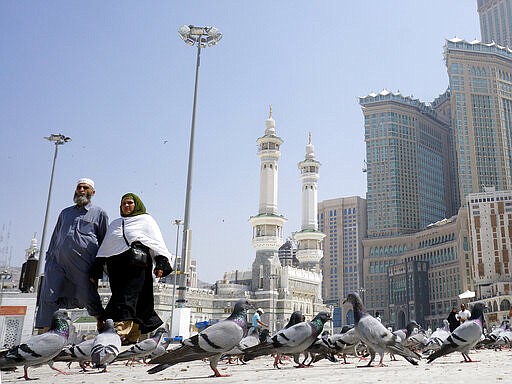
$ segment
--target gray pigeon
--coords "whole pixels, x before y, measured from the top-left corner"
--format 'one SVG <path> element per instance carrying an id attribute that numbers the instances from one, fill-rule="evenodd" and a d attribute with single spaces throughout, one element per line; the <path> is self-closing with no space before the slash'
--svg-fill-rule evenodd
<path id="1" fill-rule="evenodd" d="M 23 378 L 26 380 L 31 380 L 28 376 L 28 367 L 34 366 L 35 367 L 47 363 L 53 369 L 64 374 L 68 374 L 54 367 L 52 359 L 60 353 L 63 347 L 67 345 L 70 330 L 69 321 L 69 317 L 66 311 L 56 311 L 53 316 L 51 326 L 48 332 L 38 335 L 32 336 L 26 343 L 13 347 L 8 350 L 0 352 L 0 368 L 2 370 L 19 366 L 24 366 L 24 374 Z"/>
<path id="2" fill-rule="evenodd" d="M 329 347 L 334 350 L 336 354 L 342 354 L 343 358 L 345 364 L 347 364 L 346 355 L 352 354 L 350 355 L 358 356 L 358 346 L 362 345 L 361 341 L 354 328 L 350 328 L 348 329 L 344 329 L 345 332 L 340 333 L 329 336 L 326 338 L 326 342 Z"/>
<path id="3" fill-rule="evenodd" d="M 470 349 L 471 349 L 479 342 L 482 335 L 482 331 L 484 322 L 484 317 L 483 312 L 485 307 L 483 303 L 478 302 L 474 306 L 471 312 L 471 317 L 463 323 L 457 327 L 445 341 L 439 350 L 428 356 L 427 363 L 429 363 L 440 357 L 456 351 L 461 352 L 465 362 L 472 362 L 472 361 L 468 354 Z"/>
<path id="4" fill-rule="evenodd" d="M 247 348 L 254 346 L 265 340 L 269 333 L 268 329 L 263 329 L 260 335 L 257 328 L 251 327 L 248 335 L 243 338 L 237 346 L 226 352 L 223 356 L 228 358 L 228 363 L 231 364 L 233 358 L 238 361 L 245 365 L 246 363 L 241 358 Z"/>
<path id="5" fill-rule="evenodd" d="M 449 324 L 448 320 L 444 319 L 442 327 L 436 329 L 427 340 L 425 349 L 424 353 L 428 353 L 440 349 L 445 340 L 450 336 Z"/>
<path id="6" fill-rule="evenodd" d="M 118 355 L 121 348 L 121 339 L 117 333 L 112 319 L 107 319 L 102 332 L 97 335 L 94 340 L 91 352 L 91 362 L 95 368 L 103 368 L 103 372 L 107 372 L 107 365 L 113 362 Z"/>
<path id="7" fill-rule="evenodd" d="M 136 359 L 143 359 L 154 351 L 159 344 L 161 339 L 163 335 L 167 331 L 163 328 L 158 328 L 155 332 L 153 336 L 147 339 L 140 341 L 133 345 L 128 349 L 122 352 L 116 357 L 115 361 L 131 360 L 133 366 L 133 364 Z"/>
<path id="8" fill-rule="evenodd" d="M 231 315 L 226 319 L 210 326 L 199 333 L 183 341 L 181 346 L 149 361 L 150 364 L 160 364 L 155 367 L 148 370 L 148 374 L 153 374 L 179 363 L 203 359 L 208 358 L 215 377 L 225 376 L 218 371 L 217 366 L 222 354 L 237 346 L 246 334 L 247 330 L 247 309 L 253 307 L 246 299 L 242 299 L 237 302 Z"/>
<path id="9" fill-rule="evenodd" d="M 69 345 L 63 348 L 61 352 L 52 360 L 55 362 L 69 362 L 67 363 L 77 362 L 84 372 L 86 369 L 85 363 L 91 361 L 91 351 L 94 343 L 94 339 L 89 339 L 77 344 Z"/>
<path id="10" fill-rule="evenodd" d="M 169 337 L 162 337 L 161 341 L 160 342 L 154 350 L 147 356 L 143 359 L 144 363 L 152 359 L 162 355 L 166 353 L 167 349 L 171 342 L 171 338 Z"/>
<path id="11" fill-rule="evenodd" d="M 390 332 L 380 321 L 367 313 L 364 308 L 362 301 L 357 293 L 350 293 L 344 303 L 348 302 L 352 304 L 353 308 L 355 323 L 355 329 L 360 338 L 366 345 L 370 353 L 370 360 L 367 366 L 369 367 L 374 360 L 377 352 L 380 356 L 379 367 L 384 366 L 383 361 L 384 353 L 387 352 L 404 357 L 408 362 L 414 365 L 418 364 L 416 360 L 422 358 L 418 354 L 404 347 L 400 342 L 399 337 Z"/>
<path id="12" fill-rule="evenodd" d="M 244 359 L 246 361 L 258 356 L 275 353 L 290 355 L 294 355 L 294 361 L 299 365 L 296 367 L 304 367 L 306 366 L 298 361 L 298 356 L 314 343 L 316 342 L 318 336 L 322 333 L 324 325 L 330 318 L 329 312 L 320 312 L 314 319 L 308 322 L 301 322 L 290 327 L 281 330 L 274 335 L 269 342 L 263 343 L 247 349 L 245 352 Z M 274 366 L 278 367 L 275 360 Z"/>

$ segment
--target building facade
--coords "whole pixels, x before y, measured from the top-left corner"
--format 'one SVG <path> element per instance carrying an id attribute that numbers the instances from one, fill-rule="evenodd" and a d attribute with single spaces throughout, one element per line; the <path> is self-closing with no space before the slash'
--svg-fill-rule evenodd
<path id="1" fill-rule="evenodd" d="M 359 99 L 364 117 L 365 138 L 366 146 L 368 237 L 393 236 L 417 232 L 431 223 L 453 215 L 452 190 L 453 168 L 451 168 L 450 135 L 449 125 L 442 119 L 437 117 L 437 112 L 431 106 L 401 94 L 383 91 L 378 94 L 372 93 Z"/>
<path id="2" fill-rule="evenodd" d="M 497 190 L 512 190 L 512 51 L 492 44 L 485 44 L 478 42 L 469 42 L 459 39 L 446 40 L 445 55 L 450 84 L 452 124 L 457 162 L 457 169 L 460 200 L 464 205 L 466 196 L 472 193 L 483 192 L 485 187 L 493 187 Z"/>
<path id="3" fill-rule="evenodd" d="M 468 195 L 466 199 L 471 242 L 473 251 L 472 263 L 475 265 L 473 278 L 475 283 L 477 297 L 486 297 L 512 294 L 512 284 L 511 271 L 512 263 L 511 259 L 512 253 L 512 191 L 496 191 L 492 188 L 488 188 L 485 192 Z"/>
<path id="4" fill-rule="evenodd" d="M 319 231 L 325 233 L 324 246 L 324 256 L 322 262 L 323 283 L 322 290 L 325 303 L 333 306 L 333 326 L 338 329 L 344 324 L 353 322 L 353 317 L 346 318 L 348 313 L 343 311 L 342 303 L 344 298 L 351 292 L 359 292 L 364 287 L 363 280 L 363 240 L 366 236 L 366 199 L 356 196 L 326 200 L 318 202 Z"/>
<path id="5" fill-rule="evenodd" d="M 490 43 L 494 42 L 505 47 L 512 47 L 512 0 L 477 0 L 477 8 L 480 20 L 481 36 L 482 43 Z"/>

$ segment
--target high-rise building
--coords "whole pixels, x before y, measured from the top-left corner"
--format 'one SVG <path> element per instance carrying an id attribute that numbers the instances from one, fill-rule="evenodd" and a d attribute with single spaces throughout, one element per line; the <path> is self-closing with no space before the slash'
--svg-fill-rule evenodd
<path id="1" fill-rule="evenodd" d="M 454 212 L 452 197 L 452 185 L 453 173 L 450 148 L 450 130 L 445 117 L 438 117 L 437 111 L 431 106 L 410 97 L 406 97 L 398 93 L 383 91 L 378 94 L 373 93 L 359 99 L 364 116 L 366 150 L 368 237 L 394 236 L 417 232 L 431 223 L 451 216 Z"/>
<path id="2" fill-rule="evenodd" d="M 494 42 L 505 47 L 507 46 L 512 47 L 512 0 L 478 0 L 477 7 L 480 19 L 481 37 L 482 42 L 486 43 L 490 43 Z"/>
<path id="3" fill-rule="evenodd" d="M 325 234 L 324 245 L 324 256 L 322 261 L 323 281 L 323 291 L 324 303 L 334 306 L 333 317 L 333 327 L 340 327 L 344 324 L 353 323 L 353 318 L 347 318 L 347 313 L 342 312 L 342 300 L 351 292 L 361 292 L 364 288 L 362 270 L 363 249 L 362 242 L 366 235 L 366 200 L 357 196 L 348 197 L 325 200 L 318 203 L 319 230 Z"/>
<path id="4" fill-rule="evenodd" d="M 446 40 L 445 55 L 450 84 L 452 126 L 457 162 L 457 169 L 460 200 L 464 205 L 466 195 L 473 193 L 483 192 L 485 187 L 493 187 L 497 190 L 512 190 L 512 51 L 492 44 L 485 44 L 478 42 L 469 42 L 459 39 Z"/>

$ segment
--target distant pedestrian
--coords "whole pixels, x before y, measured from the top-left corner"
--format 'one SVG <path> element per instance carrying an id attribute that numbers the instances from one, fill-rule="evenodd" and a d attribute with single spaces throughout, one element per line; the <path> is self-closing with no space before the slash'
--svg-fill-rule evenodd
<path id="1" fill-rule="evenodd" d="M 453 332 L 460 324 L 460 323 L 457 317 L 457 308 L 455 307 L 453 307 L 450 313 L 447 318 L 449 325 L 450 332 Z"/>
<path id="2" fill-rule="evenodd" d="M 382 322 L 382 319 L 379 311 L 376 311 L 375 316 L 376 319 L 380 322 Z"/>
<path id="3" fill-rule="evenodd" d="M 261 316 L 264 312 L 262 308 L 258 308 L 254 314 L 252 318 L 252 327 L 251 331 L 252 331 L 256 330 L 259 334 L 261 332 L 262 328 L 263 327 L 267 328 L 268 326 L 269 325 L 261 321 Z"/>
<path id="4" fill-rule="evenodd" d="M 461 325 L 463 323 L 471 317 L 471 312 L 467 309 L 466 308 L 464 303 L 461 303 L 460 308 L 462 309 L 458 312 L 457 317 Z"/>

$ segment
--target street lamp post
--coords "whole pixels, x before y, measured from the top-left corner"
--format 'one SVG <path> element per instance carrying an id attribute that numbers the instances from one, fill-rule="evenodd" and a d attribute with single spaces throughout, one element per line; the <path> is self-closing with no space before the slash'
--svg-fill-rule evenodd
<path id="1" fill-rule="evenodd" d="M 45 214 L 40 247 L 39 252 L 39 256 L 36 271 L 36 279 L 34 288 L 37 293 L 37 303 L 39 300 L 39 296 L 40 288 L 44 274 L 45 258 L 44 250 L 47 224 L 49 214 L 52 190 L 55 168 L 58 151 L 58 146 L 66 143 L 72 140 L 71 138 L 61 134 L 52 134 L 48 137 L 43 138 L 55 144 L 55 147 L 53 161 L 51 175 Z"/>
<path id="2" fill-rule="evenodd" d="M 180 274 L 178 292 L 178 307 L 182 308 L 186 306 L 186 294 L 187 278 L 189 270 L 188 266 L 189 262 L 190 244 L 190 207 L 192 183 L 193 154 L 194 150 L 195 123 L 198 83 L 201 49 L 207 46 L 215 46 L 222 37 L 222 35 L 218 29 L 214 27 L 199 27 L 191 25 L 187 26 L 185 25 L 180 27 L 178 31 L 180 36 L 188 45 L 192 46 L 197 45 L 197 53 L 192 117 L 189 150 L 188 168 L 184 218 L 183 229 L 183 235 Z"/>
<path id="3" fill-rule="evenodd" d="M 169 328 L 170 335 L 168 336 L 172 337 L 172 330 L 174 313 L 175 303 L 175 298 L 177 279 L 178 270 L 177 269 L 178 249 L 179 239 L 179 231 L 180 225 L 183 221 L 179 219 L 175 219 L 173 223 L 177 226 L 176 235 L 176 240 L 175 257 L 173 269 L 174 269 L 174 279 L 173 286 L 172 301 L 172 305 L 170 321 L 170 330 Z"/>

